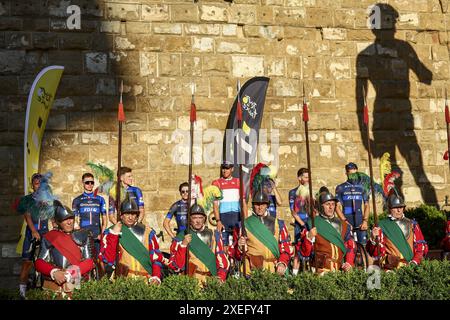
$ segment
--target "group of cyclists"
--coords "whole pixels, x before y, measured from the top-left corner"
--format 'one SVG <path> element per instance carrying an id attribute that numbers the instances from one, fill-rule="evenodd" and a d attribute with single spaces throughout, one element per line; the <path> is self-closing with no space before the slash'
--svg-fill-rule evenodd
<path id="1" fill-rule="evenodd" d="M 345 165 L 348 180 L 336 187 L 334 196 L 324 185 L 315 196 L 309 194 L 309 172 L 306 167 L 297 171 L 298 186 L 289 191 L 289 206 L 293 218 L 294 238 L 290 236 L 286 223 L 277 216 L 277 206 L 281 206 L 281 197 L 273 179 L 268 179 L 251 194 L 251 207 L 247 208 L 245 200 L 241 209 L 240 179 L 233 177 L 234 164 L 226 161 L 221 164 L 221 177 L 211 183 L 220 190 L 220 197 L 214 199 L 210 216 L 197 200 L 202 188 L 192 191 L 188 182 L 180 183 L 179 190 L 181 198 L 172 205 L 163 222 L 164 229 L 172 239 L 169 252 L 160 251 L 157 231 L 144 224 L 145 214 L 142 191 L 133 185 L 131 169 L 126 167 L 120 169 L 121 184 L 126 193 L 125 200 L 120 201 L 120 214 L 116 216 L 116 202 L 110 200 L 108 209 L 104 199 L 94 189 L 94 174 L 85 173 L 82 177 L 84 192 L 73 200 L 72 209 L 54 200 L 52 219 L 42 219 L 37 195 L 43 175 L 32 175 L 31 184 L 34 191 L 20 200 L 17 211 L 23 215 L 27 225 L 23 248 L 23 263 L 20 279 L 20 293 L 24 298 L 29 282 L 28 274 L 33 265 L 40 278 L 42 287 L 64 294 L 70 294 L 80 281 L 107 276 L 143 277 L 153 284 L 159 284 L 166 274 L 185 274 L 195 277 L 202 283 L 209 277 L 213 276 L 224 282 L 228 276 L 249 276 L 254 269 L 265 269 L 282 275 L 289 274 L 297 275 L 300 270 L 308 270 L 320 274 L 336 270 L 349 271 L 353 268 L 367 268 L 369 264 L 376 264 L 384 269 L 394 269 L 407 264 L 418 264 L 427 253 L 428 247 L 418 224 L 404 216 L 405 203 L 395 192 L 387 198 L 388 216 L 369 232 L 369 216 L 368 195 L 363 186 L 349 177 L 359 169 L 355 163 Z M 173 229 L 170 222 L 175 215 L 177 228 Z M 310 201 L 314 209 L 310 214 Z M 112 226 L 108 228 L 108 219 Z"/>

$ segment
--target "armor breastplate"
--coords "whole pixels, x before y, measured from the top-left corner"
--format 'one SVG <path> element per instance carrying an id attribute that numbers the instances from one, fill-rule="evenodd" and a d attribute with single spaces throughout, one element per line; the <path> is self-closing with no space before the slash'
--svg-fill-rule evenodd
<path id="1" fill-rule="evenodd" d="M 51 251 L 50 252 L 50 257 L 51 261 L 50 262 L 60 268 L 65 269 L 71 265 L 67 258 L 62 255 L 55 247 L 52 247 Z"/>
<path id="2" fill-rule="evenodd" d="M 213 234 L 212 230 L 209 229 L 205 227 L 204 230 L 200 231 L 194 231 L 201 240 L 211 249 L 212 249 L 212 245 L 213 241 L 212 240 Z"/>
<path id="3" fill-rule="evenodd" d="M 264 217 L 260 217 L 261 220 L 265 226 L 269 229 L 272 234 L 275 234 L 275 220 L 276 218 L 268 214 L 268 215 Z"/>
<path id="4" fill-rule="evenodd" d="M 321 215 L 324 219 L 328 221 L 339 234 L 343 233 L 342 232 L 342 224 L 340 220 L 335 216 L 331 218 L 326 217 L 325 215 Z"/>
<path id="5" fill-rule="evenodd" d="M 408 239 L 410 235 L 411 229 L 411 220 L 405 217 L 400 220 L 395 220 L 396 224 L 399 226 L 402 231 L 402 232 L 405 237 L 405 239 Z"/>
<path id="6" fill-rule="evenodd" d="M 141 241 L 142 243 L 144 239 L 145 228 L 145 224 L 144 226 L 142 223 L 138 223 L 128 229 Z"/>

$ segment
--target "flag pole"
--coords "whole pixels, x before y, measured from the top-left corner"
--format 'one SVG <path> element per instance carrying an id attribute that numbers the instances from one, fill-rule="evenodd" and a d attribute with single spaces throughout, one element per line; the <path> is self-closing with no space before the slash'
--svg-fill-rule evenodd
<path id="1" fill-rule="evenodd" d="M 304 84 L 303 82 L 303 119 L 305 127 L 306 152 L 307 156 L 307 163 L 309 174 L 309 195 L 310 193 L 309 200 L 309 213 L 311 218 L 312 224 L 311 228 L 315 228 L 315 219 L 313 209 L 313 200 L 312 181 L 312 177 L 310 155 L 309 137 L 308 124 L 309 118 L 308 111 L 308 107 L 306 99 Z"/>
<path id="2" fill-rule="evenodd" d="M 447 151 L 449 155 L 449 159 L 450 157 L 450 113 L 448 105 L 447 96 L 447 90 L 445 87 L 445 114 L 447 133 L 447 144 L 448 146 Z M 449 164 L 449 170 L 450 168 L 450 159 L 448 160 Z"/>
<path id="3" fill-rule="evenodd" d="M 116 195 L 116 202 L 115 200 L 116 208 L 116 223 L 120 221 L 120 217 L 121 205 L 120 201 L 121 195 L 121 189 L 120 170 L 121 166 L 122 148 L 122 125 L 125 120 L 125 116 L 124 112 L 122 96 L 123 94 L 123 81 L 122 79 L 120 89 L 120 100 L 118 108 L 118 167 L 117 172 Z M 119 241 L 117 245 L 116 256 L 116 268 L 118 267 L 119 259 Z"/>
<path id="4" fill-rule="evenodd" d="M 191 85 L 191 94 L 190 117 L 190 151 L 189 160 L 188 179 L 189 185 L 188 196 L 188 200 L 187 207 L 188 205 L 187 216 L 187 223 L 186 234 L 189 234 L 190 230 L 191 201 L 192 187 L 192 177 L 193 155 L 193 150 L 194 128 L 194 124 L 196 121 L 196 109 L 194 97 L 195 93 L 195 85 L 193 82 Z M 186 250 L 186 262 L 185 275 L 189 275 L 189 243 Z"/>
<path id="5" fill-rule="evenodd" d="M 243 177 L 242 162 L 239 156 L 241 152 L 238 152 L 237 160 L 238 158 L 239 166 L 239 182 L 240 186 L 239 190 L 240 204 L 241 228 L 242 232 L 242 236 L 246 237 L 247 235 L 245 225 L 244 204 L 244 192 Z M 242 109 L 240 97 L 240 93 L 241 89 L 240 81 L 238 78 L 237 87 L 237 108 L 236 112 L 238 125 L 238 132 L 239 134 L 238 139 L 241 139 L 242 129 Z M 243 271 L 244 279 L 247 275 L 246 264 L 246 251 L 244 246 L 243 255 L 242 254 L 243 259 Z"/>
<path id="6" fill-rule="evenodd" d="M 365 90 L 363 85 L 362 87 L 363 91 L 364 107 L 364 118 L 363 116 L 364 123 L 366 127 L 367 141 L 367 146 L 369 164 L 370 176 L 370 181 L 372 200 L 373 209 L 374 217 L 374 222 L 375 226 L 378 226 L 378 218 L 376 204 L 375 195 L 375 191 L 373 183 L 373 169 L 371 152 L 370 137 L 369 122 L 368 107 L 366 99 L 366 95 Z"/>

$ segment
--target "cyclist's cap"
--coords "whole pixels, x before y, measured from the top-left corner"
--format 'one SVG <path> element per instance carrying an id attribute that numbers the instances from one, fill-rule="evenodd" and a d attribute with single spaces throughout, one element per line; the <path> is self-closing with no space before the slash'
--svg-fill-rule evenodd
<path id="1" fill-rule="evenodd" d="M 31 182 L 32 182 L 36 179 L 41 179 L 42 177 L 42 175 L 38 173 L 34 173 L 31 178 Z"/>
<path id="2" fill-rule="evenodd" d="M 348 171 L 354 169 L 356 169 L 357 171 L 358 168 L 356 164 L 352 162 L 349 162 L 349 163 L 345 165 L 345 170 Z"/>

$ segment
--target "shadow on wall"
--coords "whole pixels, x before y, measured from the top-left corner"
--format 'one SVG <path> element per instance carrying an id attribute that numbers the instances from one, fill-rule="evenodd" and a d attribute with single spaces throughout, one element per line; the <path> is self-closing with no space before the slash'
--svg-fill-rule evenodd
<path id="1" fill-rule="evenodd" d="M 380 158 L 386 152 L 390 153 L 393 169 L 397 164 L 396 147 L 404 158 L 414 178 L 416 185 L 420 187 L 422 197 L 427 204 L 438 204 L 436 193 L 425 172 L 421 149 L 414 131 L 414 120 L 412 112 L 412 105 L 410 100 L 410 90 L 411 84 L 409 78 L 410 70 L 414 72 L 420 82 L 430 86 L 433 78 L 432 73 L 420 60 L 411 45 L 404 41 L 395 38 L 396 24 L 399 14 L 391 5 L 377 3 L 380 15 L 374 17 L 379 20 L 379 25 L 371 30 L 376 37 L 375 42 L 358 54 L 356 64 L 357 71 L 356 88 L 357 111 L 362 139 L 367 150 L 367 133 L 363 120 L 363 110 L 364 106 L 363 89 L 368 93 L 368 83 L 370 82 L 375 90 L 376 95 L 373 106 L 373 122 L 372 129 L 374 140 L 370 139 L 370 146 L 373 158 Z M 398 186 L 400 191 L 402 182 L 400 181 Z M 371 12 L 376 15 L 376 10 Z M 397 170 L 402 171 L 398 166 Z"/>

